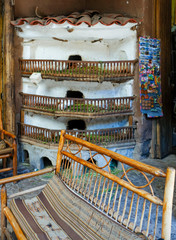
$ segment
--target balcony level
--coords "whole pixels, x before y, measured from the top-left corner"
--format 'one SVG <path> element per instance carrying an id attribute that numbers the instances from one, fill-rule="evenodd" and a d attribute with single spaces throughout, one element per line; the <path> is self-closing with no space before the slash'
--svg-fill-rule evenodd
<path id="1" fill-rule="evenodd" d="M 134 145 L 135 143 L 135 130 L 136 126 L 129 126 L 125 127 L 122 127 L 105 129 L 89 130 L 66 130 L 67 134 L 72 134 L 70 135 L 76 136 L 95 144 L 100 145 L 106 146 L 115 145 L 123 145 L 123 147 L 127 144 Z M 47 147 L 50 146 L 57 147 L 59 142 L 61 131 L 62 130 L 51 130 L 46 128 L 42 128 L 35 126 L 34 126 L 21 123 L 18 126 L 18 134 L 21 140 L 21 141 L 26 142 L 32 144 L 33 142 L 44 145 Z"/>
<path id="2" fill-rule="evenodd" d="M 101 82 L 106 81 L 117 82 L 121 82 L 130 79 L 134 77 L 135 64 L 137 60 L 112 61 L 86 61 L 60 60 L 30 59 L 19 59 L 20 70 L 22 75 L 30 75 L 35 72 L 40 72 L 43 78 L 49 78 L 57 80 L 69 80 L 80 81 Z"/>
<path id="3" fill-rule="evenodd" d="M 133 114 L 132 105 L 133 99 L 134 101 L 134 96 L 127 97 L 111 98 L 90 99 L 78 98 L 61 98 L 51 97 L 21 93 L 22 99 L 22 110 L 31 111 L 38 114 L 44 114 L 50 116 L 71 116 L 85 118 L 95 118 L 115 116 L 125 116 Z"/>

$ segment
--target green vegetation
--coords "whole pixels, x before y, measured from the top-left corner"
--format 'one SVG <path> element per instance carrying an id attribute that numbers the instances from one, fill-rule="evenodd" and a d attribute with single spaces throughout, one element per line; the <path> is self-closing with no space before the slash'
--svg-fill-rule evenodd
<path id="1" fill-rule="evenodd" d="M 69 66 L 69 65 L 65 68 L 63 68 L 59 70 L 52 69 L 42 70 L 42 69 L 37 72 L 41 72 L 43 74 L 50 74 L 63 75 L 63 74 L 72 76 L 73 74 L 80 75 L 78 74 L 85 75 L 95 75 L 100 76 L 105 74 L 106 75 L 117 75 L 119 72 L 118 68 L 112 69 L 105 69 L 102 63 L 101 62 L 100 66 L 83 66 L 85 65 L 80 66 L 80 65 L 76 63 L 72 63 L 72 66 Z M 126 73 L 126 71 L 123 72 Z"/>
<path id="2" fill-rule="evenodd" d="M 78 103 L 74 105 L 66 106 L 68 107 L 63 110 L 66 111 L 68 110 L 72 112 L 98 112 L 98 107 L 93 105 L 89 104 L 88 105 L 83 103 L 82 104 Z"/>

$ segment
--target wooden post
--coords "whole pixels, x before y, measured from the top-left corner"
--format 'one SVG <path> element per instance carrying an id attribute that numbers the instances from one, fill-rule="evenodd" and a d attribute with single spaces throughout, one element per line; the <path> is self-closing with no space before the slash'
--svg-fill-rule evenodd
<path id="1" fill-rule="evenodd" d="M 21 123 L 24 124 L 24 110 L 21 110 Z"/>
<path id="2" fill-rule="evenodd" d="M 13 10 L 11 4 L 11 0 L 5 0 L 4 3 L 4 25 L 3 29 L 4 39 L 4 49 L 3 70 L 3 109 L 4 113 L 3 113 L 5 129 L 10 132 L 15 132 L 15 94 L 14 73 L 14 62 L 13 41 L 13 28 L 10 22 L 13 18 Z"/>
<path id="3" fill-rule="evenodd" d="M 171 228 L 172 212 L 173 196 L 174 192 L 175 174 L 175 169 L 173 168 L 168 168 L 166 174 L 167 174 L 166 177 L 165 190 L 164 194 L 163 209 L 162 229 L 162 238 L 166 240 L 170 240 L 171 234 Z"/>
<path id="4" fill-rule="evenodd" d="M 6 237 L 4 233 L 4 229 L 6 229 L 7 225 L 7 220 L 4 214 L 4 209 L 7 205 L 7 194 L 6 189 L 4 184 L 1 189 L 1 240 L 6 240 Z"/>
<path id="5" fill-rule="evenodd" d="M 56 166 L 56 174 L 59 173 L 62 159 L 62 155 L 61 151 L 62 151 L 64 144 L 64 139 L 65 141 L 64 136 L 64 135 L 66 131 L 64 130 L 61 131 L 61 132 L 59 144 L 57 157 Z"/>
<path id="6" fill-rule="evenodd" d="M 0 61 L 0 108 L 2 111 L 2 92 L 3 76 L 3 53 L 1 50 Z M 3 34 L 3 18 L 2 14 L 3 10 L 3 4 L 1 0 L 0 3 L 0 49 L 2 50 Z M 1 122 L 2 117 L 2 115 L 0 120 Z M 1 129 L 1 124 L 0 127 Z"/>
<path id="7" fill-rule="evenodd" d="M 16 139 L 13 139 L 13 147 L 14 151 L 13 156 L 13 176 L 17 175 L 17 148 Z"/>
<path id="8" fill-rule="evenodd" d="M 131 114 L 129 117 L 129 126 L 132 126 L 133 124 L 133 116 Z"/>

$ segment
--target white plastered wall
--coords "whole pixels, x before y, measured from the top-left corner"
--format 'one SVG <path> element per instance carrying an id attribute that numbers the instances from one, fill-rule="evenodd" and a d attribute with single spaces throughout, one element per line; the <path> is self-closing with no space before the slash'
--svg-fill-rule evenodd
<path id="1" fill-rule="evenodd" d="M 70 55 L 80 55 L 84 61 L 102 61 L 125 60 L 136 60 L 137 38 L 136 30 L 131 30 L 131 28 L 137 24 L 129 23 L 124 26 L 114 25 L 106 26 L 99 23 L 94 26 L 89 27 L 84 23 L 78 26 L 72 26 L 66 22 L 60 25 L 52 23 L 46 26 L 31 26 L 27 24 L 20 26 L 21 31 L 18 31 L 18 35 L 23 39 L 23 59 L 44 59 L 67 60 Z M 65 97 L 68 90 L 77 91 L 82 91 L 84 98 L 108 98 L 129 96 L 133 96 L 133 79 L 130 80 L 123 83 L 116 83 L 108 82 L 98 83 L 86 82 L 86 84 L 82 82 L 66 81 L 57 82 L 54 80 L 48 79 L 44 79 L 37 84 L 33 84 L 29 78 L 23 78 L 23 86 L 21 91 L 25 93 L 33 94 L 56 97 Z M 50 129 L 61 129 L 66 127 L 67 121 L 70 118 L 55 118 L 32 114 L 25 114 L 25 123 L 32 125 L 49 128 Z M 96 120 L 86 121 L 87 129 L 96 129 L 109 128 L 128 125 L 128 121 L 127 118 L 120 118 L 114 117 L 112 118 L 103 118 Z"/>

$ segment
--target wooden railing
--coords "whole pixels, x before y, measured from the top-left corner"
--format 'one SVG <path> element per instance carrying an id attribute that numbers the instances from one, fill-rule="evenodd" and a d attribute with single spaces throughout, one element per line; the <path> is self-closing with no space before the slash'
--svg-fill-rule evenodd
<path id="1" fill-rule="evenodd" d="M 34 72 L 41 72 L 42 76 L 54 76 L 60 78 L 60 79 L 65 78 L 77 80 L 86 80 L 95 81 L 112 80 L 117 79 L 123 77 L 130 77 L 134 76 L 134 72 L 135 64 L 138 60 L 113 61 L 78 61 L 62 60 L 28 59 L 20 59 L 19 61 L 20 69 L 22 74 L 31 74 Z"/>
<path id="2" fill-rule="evenodd" d="M 134 98 L 134 96 L 129 97 L 111 98 L 90 99 L 70 98 L 62 98 L 50 97 L 38 95 L 27 94 L 21 93 L 22 99 L 22 104 L 24 108 L 27 108 L 35 110 L 52 112 L 61 113 L 73 114 L 84 115 L 93 115 L 97 116 L 100 115 L 100 116 L 108 114 L 123 114 L 132 113 L 132 102 Z"/>
<path id="3" fill-rule="evenodd" d="M 81 138 L 90 142 L 93 143 L 101 145 L 102 144 L 113 144 L 127 142 L 133 142 L 135 141 L 134 132 L 136 127 L 134 126 L 128 126 L 126 127 L 112 128 L 108 129 L 90 130 L 66 130 L 67 134 L 68 134 Z M 18 129 L 19 131 L 18 135 L 22 137 L 24 136 L 30 139 L 36 140 L 36 141 L 44 143 L 53 144 L 58 144 L 60 138 L 61 130 L 52 130 L 35 126 L 20 123 Z"/>

